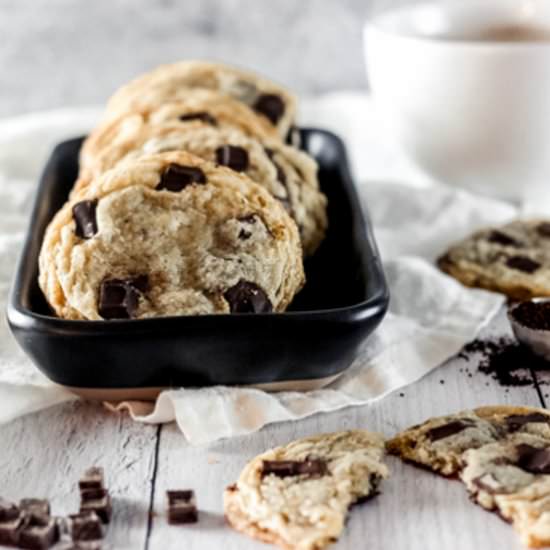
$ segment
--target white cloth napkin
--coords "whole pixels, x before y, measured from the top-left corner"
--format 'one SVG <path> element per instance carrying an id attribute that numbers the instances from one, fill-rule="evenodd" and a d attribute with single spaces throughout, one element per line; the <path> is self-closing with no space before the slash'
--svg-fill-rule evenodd
<path id="1" fill-rule="evenodd" d="M 433 260 L 453 241 L 486 224 L 505 222 L 518 214 L 517 210 L 510 205 L 432 183 L 416 170 L 388 137 L 368 97 L 358 93 L 339 93 L 303 102 L 301 124 L 331 129 L 346 141 L 363 204 L 370 212 L 391 291 L 391 308 L 379 329 L 366 343 L 351 368 L 325 389 L 303 393 L 297 392 L 268 393 L 248 388 L 213 387 L 201 389 L 183 388 L 163 392 L 155 403 L 129 402 L 117 406 L 128 411 L 136 420 L 149 423 L 176 421 L 185 437 L 193 444 L 202 444 L 222 438 L 250 433 L 269 423 L 306 417 L 315 413 L 364 404 L 419 379 L 458 351 L 502 305 L 502 296 L 483 291 L 468 289 L 438 271 Z M 0 121 L 0 305 L 4 308 L 14 264 L 24 233 L 37 177 L 50 148 L 59 140 L 84 133 L 99 117 L 99 109 L 64 110 Z M 48 382 L 19 351 L 3 318 L 0 328 L 0 422 L 74 398 L 68 392 Z"/>

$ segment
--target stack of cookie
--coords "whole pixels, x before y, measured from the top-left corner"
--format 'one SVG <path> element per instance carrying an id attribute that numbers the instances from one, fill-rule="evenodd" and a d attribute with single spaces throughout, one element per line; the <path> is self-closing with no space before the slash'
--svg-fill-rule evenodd
<path id="1" fill-rule="evenodd" d="M 327 225 L 325 196 L 319 191 L 316 162 L 298 148 L 299 136 L 293 125 L 297 101 L 287 90 L 256 75 L 231 67 L 201 62 L 184 62 L 160 67 L 119 89 L 110 100 L 102 121 L 85 142 L 81 152 L 79 177 L 67 202 L 50 223 L 45 235 L 40 256 L 39 284 L 55 313 L 62 318 L 98 320 L 215 313 L 284 311 L 304 283 L 303 257 L 313 255 L 323 239 Z"/>

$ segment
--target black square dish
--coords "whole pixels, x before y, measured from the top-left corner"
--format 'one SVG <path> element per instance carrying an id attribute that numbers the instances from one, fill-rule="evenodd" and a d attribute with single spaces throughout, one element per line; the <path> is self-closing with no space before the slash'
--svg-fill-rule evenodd
<path id="1" fill-rule="evenodd" d="M 83 138 L 63 142 L 55 148 L 40 180 L 26 241 L 19 261 L 7 310 L 9 324 L 18 342 L 39 369 L 54 382 L 70 388 L 78 394 L 100 399 L 150 398 L 162 388 L 218 385 L 253 385 L 276 389 L 304 389 L 322 386 L 348 368 L 356 356 L 360 345 L 382 320 L 388 305 L 388 290 L 371 228 L 362 211 L 350 174 L 344 144 L 332 133 L 315 129 L 301 130 L 303 147 L 319 162 L 320 186 L 329 199 L 329 232 L 318 252 L 306 265 L 307 283 L 286 313 L 185 316 L 140 320 L 88 321 L 63 320 L 53 316 L 37 284 L 39 251 L 46 225 L 65 201 L 77 175 L 79 151 Z"/>

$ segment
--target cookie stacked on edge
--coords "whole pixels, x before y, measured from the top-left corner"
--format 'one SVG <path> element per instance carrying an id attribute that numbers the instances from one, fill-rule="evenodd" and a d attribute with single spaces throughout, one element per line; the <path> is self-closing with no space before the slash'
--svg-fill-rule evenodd
<path id="1" fill-rule="evenodd" d="M 301 150 L 283 140 L 295 141 L 292 123 L 295 115 L 295 98 L 283 88 L 253 74 L 234 68 L 205 62 L 184 62 L 159 68 L 121 88 L 109 101 L 103 120 L 84 143 L 81 153 L 79 177 L 67 202 L 48 226 L 41 249 L 39 284 L 57 316 L 69 319 L 121 319 L 194 314 L 284 311 L 304 283 L 303 255 L 312 255 L 322 241 L 327 225 L 325 196 L 319 191 L 316 162 Z"/>

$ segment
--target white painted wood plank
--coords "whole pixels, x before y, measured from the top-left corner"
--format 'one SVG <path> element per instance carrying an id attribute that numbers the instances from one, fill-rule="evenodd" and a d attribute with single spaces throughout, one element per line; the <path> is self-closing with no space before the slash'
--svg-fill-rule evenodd
<path id="1" fill-rule="evenodd" d="M 256 434 L 199 448 L 189 447 L 174 426 L 164 426 L 160 441 L 158 470 L 155 495 L 155 515 L 149 549 L 169 550 L 183 547 L 190 550 L 221 547 L 225 550 L 251 550 L 264 547 L 224 526 L 222 514 L 222 492 L 224 487 L 235 480 L 246 461 L 267 448 L 285 443 L 296 438 L 321 432 L 359 427 L 380 431 L 389 436 L 406 427 L 432 416 L 481 405 L 494 404 L 520 404 L 541 406 L 534 387 L 510 388 L 506 390 L 484 374 L 476 372 L 476 366 L 457 357 L 419 382 L 371 405 L 313 417 L 300 422 L 280 424 L 268 427 Z M 389 457 L 392 476 L 383 486 L 381 496 L 352 512 L 345 534 L 333 548 L 337 550 L 349 550 L 368 547 L 374 549 L 469 550 L 480 547 L 513 550 L 522 548 L 509 525 L 469 502 L 461 483 L 443 479 Z M 196 490 L 201 516 L 198 525 L 181 527 L 168 526 L 165 519 L 164 491 L 173 488 L 192 488 Z M 484 334 L 505 334 L 507 327 L 502 315 Z M 472 377 L 459 370 L 469 367 Z"/>
<path id="2" fill-rule="evenodd" d="M 149 502 L 157 428 L 134 423 L 126 417 L 109 413 L 99 404 L 75 402 L 24 417 L 0 428 L 0 496 L 15 501 L 25 497 L 48 498 L 52 505 L 52 511 L 56 516 L 77 512 L 79 504 L 77 482 L 83 471 L 92 465 L 104 466 L 106 474 L 106 482 L 113 498 L 113 519 L 106 538 L 110 548 L 139 550 L 145 547 Z"/>

